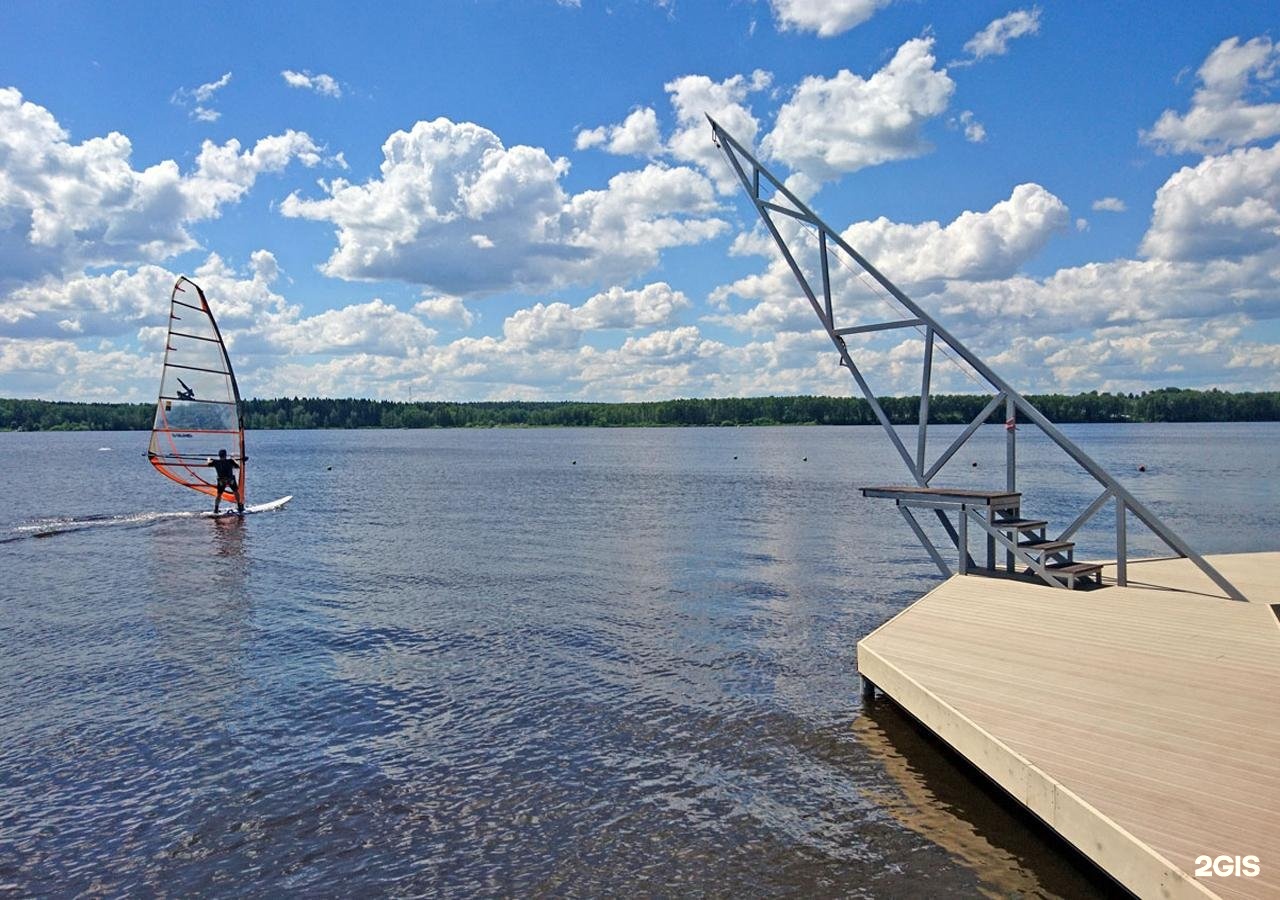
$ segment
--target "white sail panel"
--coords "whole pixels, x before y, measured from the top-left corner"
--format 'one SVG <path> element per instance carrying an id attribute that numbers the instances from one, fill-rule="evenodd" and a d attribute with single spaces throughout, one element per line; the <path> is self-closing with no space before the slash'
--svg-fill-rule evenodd
<path id="1" fill-rule="evenodd" d="M 226 348 L 202 289 L 183 276 L 175 284 L 171 299 L 169 325 L 161 382 L 148 454 L 150 460 L 160 473 L 189 488 L 212 496 L 216 494 L 216 472 L 206 464 L 223 450 L 240 466 L 237 475 L 240 491 L 239 502 L 244 503 L 245 481 L 244 431 L 239 392 Z"/>

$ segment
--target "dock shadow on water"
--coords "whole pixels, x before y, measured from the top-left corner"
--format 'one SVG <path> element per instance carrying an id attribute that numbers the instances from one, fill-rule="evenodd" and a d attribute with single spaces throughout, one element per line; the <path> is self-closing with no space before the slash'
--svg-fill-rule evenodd
<path id="1" fill-rule="evenodd" d="M 1002 790 L 889 699 L 882 697 L 864 706 L 851 728 L 857 739 L 883 767 L 896 789 L 867 788 L 864 795 L 899 823 L 943 848 L 980 879 L 979 892 L 987 897 L 1128 897 L 1128 893 L 1051 830 L 1008 797 Z"/>

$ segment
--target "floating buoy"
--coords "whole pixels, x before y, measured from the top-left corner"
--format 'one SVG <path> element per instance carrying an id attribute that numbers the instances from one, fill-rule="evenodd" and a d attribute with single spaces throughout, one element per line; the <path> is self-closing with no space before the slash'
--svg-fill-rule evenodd
<path id="1" fill-rule="evenodd" d="M 978 465 L 979 464 L 975 461 L 974 460 L 971 464 L 972 467 L 977 467 Z"/>
<path id="2" fill-rule="evenodd" d="M 326 471 L 331 471 L 333 467 L 331 465 L 326 467 Z"/>
<path id="3" fill-rule="evenodd" d="M 803 457 L 802 460 L 803 462 L 807 462 L 807 456 L 805 457 Z"/>
<path id="4" fill-rule="evenodd" d="M 1138 471 L 1141 472 L 1145 472 L 1146 468 L 1145 464 L 1140 464 L 1138 467 Z"/>
<path id="5" fill-rule="evenodd" d="M 737 460 L 739 456 L 735 455 L 733 457 L 734 460 Z"/>
<path id="6" fill-rule="evenodd" d="M 576 460 L 574 460 L 570 463 L 573 465 L 576 465 Z"/>

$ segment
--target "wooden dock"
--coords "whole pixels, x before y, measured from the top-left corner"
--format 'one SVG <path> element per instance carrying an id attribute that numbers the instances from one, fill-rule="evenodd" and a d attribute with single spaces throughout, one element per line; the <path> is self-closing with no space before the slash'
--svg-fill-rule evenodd
<path id="1" fill-rule="evenodd" d="M 1247 595 L 1249 602 L 1231 601 L 1187 560 L 1128 561 L 1128 586 L 1081 592 L 1010 580 L 955 575 L 857 644 L 860 673 L 1120 883 L 1140 897 L 1280 897 L 1280 552 L 1213 556 L 1209 561 Z M 1236 857 L 1204 875 L 1201 858 Z M 1257 874 L 1250 877 L 1247 857 L 1256 857 Z"/>

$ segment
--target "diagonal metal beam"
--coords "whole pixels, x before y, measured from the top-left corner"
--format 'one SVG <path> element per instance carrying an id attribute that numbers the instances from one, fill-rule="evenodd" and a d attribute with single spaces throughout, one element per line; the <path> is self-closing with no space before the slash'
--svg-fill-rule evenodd
<path id="1" fill-rule="evenodd" d="M 952 573 L 949 567 L 926 532 L 925 532 L 907 506 L 898 503 L 899 510 L 945 578 L 950 577 Z"/>
<path id="2" fill-rule="evenodd" d="M 813 288 L 801 269 L 776 224 L 770 215 L 770 210 L 782 210 L 777 205 L 762 200 L 759 196 L 760 179 L 762 175 L 778 188 L 783 189 L 790 200 L 795 196 L 788 191 L 749 154 L 745 154 L 753 167 L 753 176 L 749 179 L 740 160 L 733 153 L 726 150 L 726 154 L 751 198 L 762 220 L 769 231 L 802 290 L 841 356 L 841 365 L 848 368 L 880 423 L 888 434 L 894 446 L 912 471 L 919 484 L 920 478 L 901 439 L 875 395 L 853 361 L 843 338 L 834 331 L 833 316 L 824 314 L 824 305 L 820 304 Z M 822 272 L 824 299 L 830 297 L 830 280 L 824 248 Z M 801 206 L 804 212 L 803 218 L 817 225 L 822 225 L 808 208 Z M 738 146 L 729 135 L 724 137 Z M 830 230 L 822 226 L 824 236 Z"/>
<path id="3" fill-rule="evenodd" d="M 851 358 L 843 341 L 837 337 L 837 345 L 842 357 L 842 364 L 849 369 L 895 448 L 913 474 L 917 482 L 922 486 L 927 483 L 921 480 L 919 473 L 915 471 L 912 459 L 891 421 Z"/>
<path id="4" fill-rule="evenodd" d="M 828 329 L 834 329 L 834 318 L 828 256 L 828 251 L 825 231 L 820 231 L 820 259 L 823 287 L 825 316 L 824 323 Z"/>
<path id="5" fill-rule="evenodd" d="M 917 436 L 917 469 L 923 474 L 926 457 L 926 443 L 929 414 L 929 402 L 933 361 L 934 334 L 931 328 L 926 328 L 918 431 Z"/>
<path id="6" fill-rule="evenodd" d="M 1090 520 L 1113 495 L 1108 487 L 1058 536 L 1057 540 L 1067 540 Z"/>
<path id="7" fill-rule="evenodd" d="M 864 393 L 918 483 L 924 485 L 939 466 L 933 468 L 930 475 L 922 476 L 918 465 L 912 462 L 895 431 L 852 361 L 842 339 L 834 330 L 834 314 L 827 314 L 770 214 L 774 211 L 811 224 L 819 231 L 823 252 L 824 301 L 830 284 L 826 263 L 828 243 L 841 249 L 910 313 L 924 322 L 934 335 L 983 378 L 1019 412 L 1039 428 L 1092 477 L 1109 490 L 1119 504 L 1132 513 L 1171 549 L 1190 560 L 1232 599 L 1245 601 L 1244 595 L 1157 516 L 1055 426 L 1044 415 L 940 323 L 917 304 L 852 247 L 725 130 L 708 115 L 715 141 L 725 154 L 813 308 Z M 761 182 L 766 180 L 791 207 L 760 199 Z"/>
<path id="8" fill-rule="evenodd" d="M 970 423 L 962 434 L 957 437 L 949 447 L 936 461 L 924 476 L 924 481 L 927 485 L 932 479 L 950 460 L 954 455 L 969 439 L 973 434 L 990 416 L 1005 397 L 1001 394 L 994 395 L 984 408 Z"/>

